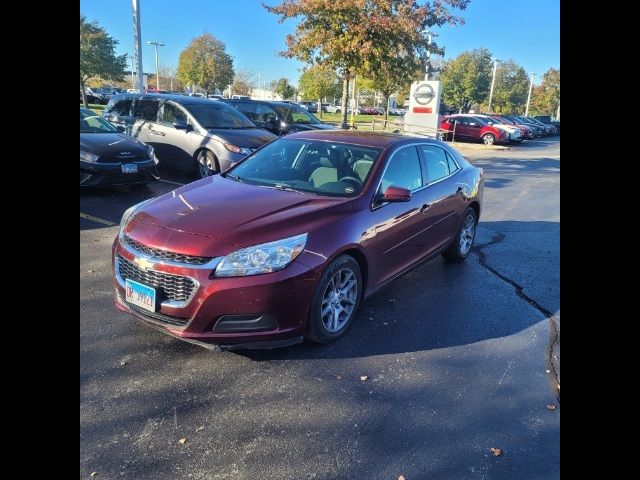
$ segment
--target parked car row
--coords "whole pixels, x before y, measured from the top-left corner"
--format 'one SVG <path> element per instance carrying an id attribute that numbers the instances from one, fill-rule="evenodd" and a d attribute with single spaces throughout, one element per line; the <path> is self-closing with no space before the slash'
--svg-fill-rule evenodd
<path id="1" fill-rule="evenodd" d="M 445 115 L 441 118 L 440 128 L 445 131 L 442 136 L 445 141 L 480 141 L 487 145 L 511 143 L 519 143 L 525 139 L 531 139 L 548 135 L 555 135 L 559 133 L 554 125 L 546 125 L 532 117 L 524 117 L 512 115 L 459 114 Z"/>

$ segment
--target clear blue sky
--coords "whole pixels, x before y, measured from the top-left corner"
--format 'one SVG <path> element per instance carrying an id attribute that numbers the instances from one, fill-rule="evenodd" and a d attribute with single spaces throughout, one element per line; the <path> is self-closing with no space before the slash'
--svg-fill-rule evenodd
<path id="1" fill-rule="evenodd" d="M 233 57 L 235 69 L 246 69 L 261 75 L 266 82 L 285 76 L 296 85 L 303 63 L 277 56 L 276 52 L 285 49 L 284 39 L 287 33 L 294 32 L 295 22 L 280 23 L 261 6 L 259 0 L 140 0 L 144 72 L 155 72 L 154 49 L 145 42 L 156 40 L 167 44 L 159 49 L 160 64 L 177 66 L 180 51 L 195 37 L 209 31 L 226 44 L 228 53 Z M 435 28 L 439 36 L 436 41 L 446 49 L 445 59 L 451 59 L 463 51 L 485 46 L 501 60 L 513 59 L 529 72 L 536 72 L 538 83 L 542 74 L 551 67 L 560 68 L 560 17 L 559 0 L 472 0 L 469 7 L 461 13 L 465 20 L 465 26 Z M 131 0 L 80 0 L 80 11 L 90 21 L 95 20 L 119 41 L 117 53 L 134 53 Z M 277 4 L 279 0 L 264 0 L 268 4 Z"/>

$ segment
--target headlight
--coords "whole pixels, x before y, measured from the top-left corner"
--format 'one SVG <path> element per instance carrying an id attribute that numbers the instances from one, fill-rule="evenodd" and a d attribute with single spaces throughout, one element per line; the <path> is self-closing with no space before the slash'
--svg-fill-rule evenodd
<path id="1" fill-rule="evenodd" d="M 148 199 L 143 201 L 128 208 L 124 213 L 121 220 L 120 225 L 120 232 L 122 232 L 135 212 L 145 204 L 154 199 Z"/>
<path id="2" fill-rule="evenodd" d="M 247 155 L 251 153 L 251 149 L 249 148 L 244 147 L 240 147 L 230 144 L 223 143 L 224 147 L 231 152 L 240 154 Z"/>
<path id="3" fill-rule="evenodd" d="M 155 155 L 153 147 L 149 145 L 148 148 L 148 154 L 150 159 L 154 159 L 153 160 L 156 165 L 160 162 L 159 161 Z"/>
<path id="4" fill-rule="evenodd" d="M 89 152 L 80 150 L 80 160 L 87 162 L 96 162 L 99 156 L 96 154 Z"/>
<path id="5" fill-rule="evenodd" d="M 225 277 L 244 276 L 269 273 L 281 270 L 288 266 L 303 250 L 307 239 L 307 233 L 303 234 L 268 243 L 242 249 L 228 255 L 222 259 L 215 270 L 214 275 L 217 277 Z"/>

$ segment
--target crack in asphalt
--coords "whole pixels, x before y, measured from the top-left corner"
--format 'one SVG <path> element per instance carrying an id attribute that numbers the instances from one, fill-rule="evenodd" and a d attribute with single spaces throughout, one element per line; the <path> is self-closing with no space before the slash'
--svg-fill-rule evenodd
<path id="1" fill-rule="evenodd" d="M 560 377 L 558 369 L 554 360 L 554 356 L 555 349 L 559 342 L 560 335 L 559 328 L 555 315 L 524 293 L 524 288 L 516 282 L 501 273 L 486 263 L 486 254 L 481 250 L 486 247 L 497 244 L 503 241 L 506 236 L 503 233 L 493 230 L 495 233 L 489 242 L 472 246 L 472 251 L 478 258 L 479 264 L 488 271 L 494 275 L 512 286 L 517 296 L 527 302 L 545 316 L 548 320 L 550 324 L 552 332 L 548 350 L 548 359 L 556 384 L 556 394 L 558 402 L 560 402 Z"/>

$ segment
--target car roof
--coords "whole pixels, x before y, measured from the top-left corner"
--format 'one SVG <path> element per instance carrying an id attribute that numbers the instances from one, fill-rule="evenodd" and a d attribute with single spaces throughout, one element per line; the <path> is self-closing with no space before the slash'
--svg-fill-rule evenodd
<path id="1" fill-rule="evenodd" d="M 340 143 L 347 143 L 378 148 L 385 148 L 403 142 L 409 143 L 414 142 L 418 139 L 422 142 L 427 143 L 441 143 L 434 139 L 426 137 L 417 137 L 405 135 L 399 133 L 344 130 L 309 130 L 290 134 L 283 138 L 290 139 L 298 139 L 328 141 L 334 141 Z"/>
<path id="2" fill-rule="evenodd" d="M 120 94 L 112 96 L 112 99 L 123 99 L 127 98 L 148 99 L 162 99 L 174 101 L 183 105 L 202 104 L 211 105 L 216 103 L 212 102 L 211 99 L 199 97 L 200 96 L 190 96 L 175 94 L 142 93 L 120 93 Z"/>

